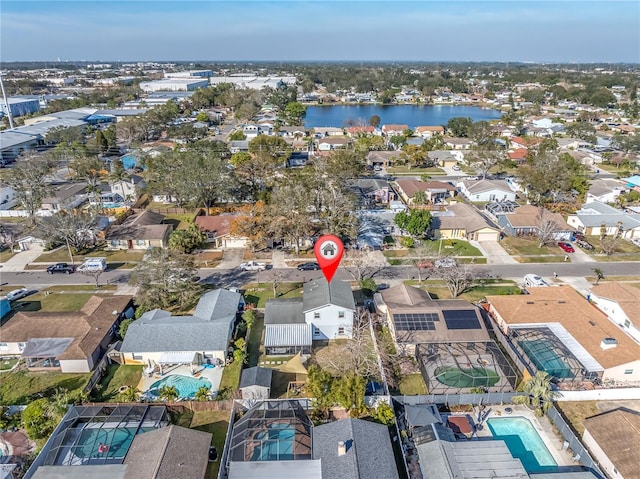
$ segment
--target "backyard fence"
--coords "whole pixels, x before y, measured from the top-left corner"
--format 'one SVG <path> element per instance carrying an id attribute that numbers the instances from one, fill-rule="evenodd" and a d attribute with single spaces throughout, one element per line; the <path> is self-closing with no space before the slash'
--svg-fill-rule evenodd
<path id="1" fill-rule="evenodd" d="M 547 414 L 552 423 L 556 426 L 568 445 L 576 455 L 574 456 L 575 460 L 580 462 L 594 474 L 601 479 L 605 478 L 604 474 L 600 471 L 596 462 L 591 457 L 586 449 L 575 435 L 570 427 L 564 419 L 561 413 L 553 406 L 548 410 Z"/>
<path id="2" fill-rule="evenodd" d="M 497 404 L 512 403 L 512 398 L 523 393 L 513 392 L 491 392 L 489 393 L 450 394 L 432 395 L 400 396 L 394 396 L 395 400 L 406 405 L 433 404 L 464 405 L 462 404 Z"/>
<path id="3" fill-rule="evenodd" d="M 109 364 L 112 364 L 106 353 L 98 363 L 86 386 L 85 386 L 82 393 L 88 394 L 92 391 L 102 378 L 106 372 Z"/>

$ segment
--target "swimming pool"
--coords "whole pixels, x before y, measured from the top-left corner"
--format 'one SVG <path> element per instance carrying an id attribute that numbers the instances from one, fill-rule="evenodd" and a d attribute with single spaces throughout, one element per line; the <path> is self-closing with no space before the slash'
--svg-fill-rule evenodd
<path id="1" fill-rule="evenodd" d="M 165 377 L 153 383 L 147 391 L 148 393 L 158 397 L 160 394 L 160 389 L 164 386 L 175 386 L 178 392 L 180 398 L 193 398 L 200 387 L 206 387 L 211 389 L 212 383 L 205 378 L 196 378 L 174 374 Z"/>
<path id="2" fill-rule="evenodd" d="M 464 368 L 460 368 L 456 366 L 442 366 L 435 369 L 434 376 L 439 382 L 448 386 L 461 388 L 482 387 L 490 387 L 499 382 L 500 376 L 492 369 L 478 367 Z"/>
<path id="3" fill-rule="evenodd" d="M 504 441 L 512 455 L 521 460 L 523 466 L 528 473 L 552 472 L 557 470 L 557 464 L 534 427 L 529 420 L 523 417 L 515 417 L 511 418 L 492 418 L 487 420 L 487 424 L 491 432 L 494 439 L 500 439 Z"/>
<path id="4" fill-rule="evenodd" d="M 154 430 L 154 428 L 147 428 L 123 427 L 121 428 L 87 428 L 83 429 L 73 448 L 75 456 L 83 458 L 121 459 L 125 457 L 132 442 L 136 434 Z M 101 454 L 98 450 L 101 443 L 109 446 L 107 451 Z"/>
<path id="5" fill-rule="evenodd" d="M 295 428 L 289 424 L 282 424 L 274 423 L 268 425 L 267 429 L 256 432 L 253 437 L 254 443 L 254 449 L 251 460 L 254 461 L 264 461 L 293 460 L 294 456 L 293 452 L 295 437 Z"/>
<path id="6" fill-rule="evenodd" d="M 522 341 L 520 344 L 523 350 L 535 365 L 537 369 L 545 371 L 550 375 L 560 379 L 565 378 L 570 378 L 574 376 L 569 365 L 555 352 L 550 342 L 546 339 L 537 339 L 539 340 Z"/>
<path id="7" fill-rule="evenodd" d="M 126 205 L 122 202 L 103 202 L 101 205 L 103 208 L 108 209 L 120 208 L 125 206 Z"/>

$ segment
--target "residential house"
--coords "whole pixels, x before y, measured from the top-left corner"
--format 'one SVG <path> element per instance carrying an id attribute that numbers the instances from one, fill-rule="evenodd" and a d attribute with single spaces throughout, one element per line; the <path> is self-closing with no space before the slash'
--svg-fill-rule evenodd
<path id="1" fill-rule="evenodd" d="M 590 180 L 590 185 L 585 197 L 585 203 L 590 203 L 596 201 L 603 203 L 615 203 L 618 197 L 627 191 L 627 189 L 624 184 L 617 180 L 605 178 L 601 179 Z"/>
<path id="2" fill-rule="evenodd" d="M 445 137 L 443 140 L 445 146 L 453 150 L 467 150 L 471 148 L 473 141 L 467 138 Z"/>
<path id="3" fill-rule="evenodd" d="M 397 180 L 398 192 L 407 205 L 415 205 L 420 204 L 415 202 L 416 193 L 424 193 L 425 203 L 434 204 L 443 204 L 456 195 L 457 191 L 455 187 L 448 183 L 436 181 L 430 181 L 426 182 L 408 179 L 408 180 Z"/>
<path id="4" fill-rule="evenodd" d="M 342 128 L 332 127 L 314 127 L 313 130 L 315 138 L 322 138 L 332 136 L 343 136 L 344 132 Z"/>
<path id="5" fill-rule="evenodd" d="M 627 187 L 636 191 L 640 191 L 640 175 L 634 175 L 628 178 L 624 178 L 621 180 L 625 183 Z"/>
<path id="6" fill-rule="evenodd" d="M 330 136 L 318 140 L 318 151 L 323 152 L 331 151 L 339 149 L 343 149 L 350 145 L 352 141 L 352 139 L 348 137 Z"/>
<path id="7" fill-rule="evenodd" d="M 477 211 L 473 206 L 463 203 L 459 203 L 446 206 L 446 211 L 436 211 L 432 212 L 433 219 L 431 225 L 431 229 L 433 237 L 439 239 L 460 239 L 480 241 L 498 241 L 500 234 L 500 230 L 494 227 L 481 215 Z"/>
<path id="8" fill-rule="evenodd" d="M 425 139 L 430 139 L 435 135 L 439 135 L 443 136 L 445 131 L 444 126 L 419 126 L 414 129 L 414 134 L 419 136 Z"/>
<path id="9" fill-rule="evenodd" d="M 628 334 L 640 343 L 640 289 L 632 286 L 626 283 L 616 282 L 597 284 L 590 289 L 589 300 L 597 306 L 608 318 L 619 326 Z"/>
<path id="10" fill-rule="evenodd" d="M 471 202 L 511 201 L 515 201 L 516 197 L 516 193 L 511 189 L 505 181 L 501 180 L 494 180 L 483 179 L 479 180 L 464 180 L 458 183 L 457 186 L 461 194 Z"/>
<path id="11" fill-rule="evenodd" d="M 163 224 L 164 216 L 160 214 L 146 210 L 140 213 L 136 213 L 126 218 L 121 224 L 111 225 L 107 230 L 105 237 L 109 248 L 115 249 L 132 250 L 146 250 L 153 247 L 159 247 L 163 248 L 168 246 L 168 240 L 170 235 L 173 230 L 173 226 L 169 224 Z"/>
<path id="12" fill-rule="evenodd" d="M 346 129 L 347 135 L 352 138 L 356 138 L 362 136 L 369 136 L 374 134 L 375 130 L 375 126 L 353 126 Z"/>
<path id="13" fill-rule="evenodd" d="M 350 339 L 352 335 L 355 308 L 355 304 L 352 291 L 348 282 L 334 280 L 329 283 L 323 278 L 304 283 L 303 298 L 296 298 L 285 300 L 268 300 L 265 306 L 265 336 L 264 343 L 267 354 L 294 354 L 298 352 L 306 353 L 310 352 L 312 341 L 335 339 Z"/>
<path id="14" fill-rule="evenodd" d="M 627 239 L 640 238 L 640 214 L 631 213 L 627 213 L 607 205 L 598 201 L 594 201 L 584 205 L 574 214 L 568 216 L 567 221 L 568 224 L 587 236 L 599 236 L 603 227 L 606 235 L 615 237 L 619 236 Z"/>
<path id="15" fill-rule="evenodd" d="M 22 311 L 18 312 L 0 327 L 0 356 L 19 356 L 25 359 L 27 367 L 31 370 L 58 370 L 64 373 L 80 373 L 92 371 L 106 352 L 110 344 L 115 338 L 115 334 L 122 319 L 133 317 L 132 296 L 92 296 L 79 311 L 67 312 L 32 312 Z"/>
<path id="16" fill-rule="evenodd" d="M 239 388 L 241 392 L 243 400 L 265 400 L 269 399 L 270 395 L 272 377 L 273 369 L 269 368 L 257 367 L 253 367 L 247 368 L 243 370 Z"/>
<path id="17" fill-rule="evenodd" d="M 308 134 L 303 126 L 280 126 L 278 130 L 278 136 L 288 139 L 301 139 L 303 138 Z"/>
<path id="18" fill-rule="evenodd" d="M 384 124 L 381 128 L 383 135 L 388 137 L 399 136 L 404 135 L 405 130 L 409 130 L 409 126 L 405 124 Z"/>
<path id="19" fill-rule="evenodd" d="M 393 191 L 390 187 L 388 182 L 379 178 L 359 178 L 351 181 L 349 185 L 350 189 L 358 194 L 360 208 L 367 209 L 388 205 L 389 202 L 395 198 Z"/>
<path id="20" fill-rule="evenodd" d="M 15 191 L 12 187 L 5 184 L 0 183 L 0 210 L 6 210 L 11 209 L 15 206 L 17 202 L 15 198 Z"/>
<path id="21" fill-rule="evenodd" d="M 553 230 L 554 236 L 556 240 L 570 240 L 575 230 L 567 224 L 562 215 L 558 213 L 553 213 L 542 207 L 538 207 L 531 205 L 517 206 L 511 210 L 507 209 L 495 214 L 496 221 L 506 234 L 510 236 L 538 235 L 542 224 L 547 229 L 547 224 L 554 223 Z"/>
<path id="22" fill-rule="evenodd" d="M 306 478 L 311 479 L 397 479 L 399 476 L 387 427 L 373 422 L 349 418 L 314 426 L 307 413 L 298 400 L 273 400 L 258 402 L 255 406 L 243 412 L 242 417 L 233 424 L 227 449 L 224 456 L 228 460 L 223 465 L 227 479 L 253 479 L 257 477 L 276 477 L 280 479 Z M 294 437 L 274 436 L 268 444 L 260 440 L 264 431 L 285 427 Z"/>
<path id="23" fill-rule="evenodd" d="M 172 364 L 201 364 L 226 361 L 227 351 L 238 313 L 244 308 L 245 302 L 240 293 L 222 289 L 216 289 L 205 294 L 201 297 L 192 315 L 172 316 L 170 312 L 159 309 L 146 312 L 137 320 L 130 325 L 120 347 L 121 362 L 125 364 L 136 364 L 150 366 Z"/>
<path id="24" fill-rule="evenodd" d="M 428 157 L 435 166 L 444 167 L 451 167 L 459 163 L 464 158 L 461 152 L 444 150 L 434 150 L 427 153 Z"/>
<path id="25" fill-rule="evenodd" d="M 392 166 L 396 159 L 399 157 L 400 153 L 396 151 L 371 151 L 367 154 L 366 161 L 367 159 L 367 164 L 376 167 L 387 167 Z"/>
<path id="26" fill-rule="evenodd" d="M 521 149 L 528 149 L 534 147 L 543 141 L 541 138 L 537 138 L 525 137 L 516 136 L 509 139 L 510 145 L 511 150 Z"/>
<path id="27" fill-rule="evenodd" d="M 249 151 L 249 140 L 234 140 L 229 142 L 230 153 L 247 152 Z"/>
<path id="28" fill-rule="evenodd" d="M 231 235 L 231 227 L 234 221 L 241 217 L 236 214 L 219 214 L 221 215 L 209 216 L 196 216 L 195 223 L 205 235 L 205 241 L 213 244 L 215 248 L 246 248 L 250 240 L 246 237 L 239 237 Z"/>
<path id="29" fill-rule="evenodd" d="M 496 325 L 510 343 L 512 349 L 509 353 L 517 363 L 523 361 L 530 375 L 542 369 L 560 381 L 610 380 L 622 384 L 640 382 L 640 345 L 624 333 L 612 322 L 570 286 L 558 286 L 550 288 L 529 288 L 529 295 L 488 296 L 486 308 Z"/>
<path id="30" fill-rule="evenodd" d="M 87 185 L 86 183 L 67 183 L 56 188 L 52 196 L 47 197 L 42 200 L 41 210 L 58 211 L 73 209 L 78 207 L 88 200 Z"/>
<path id="31" fill-rule="evenodd" d="M 518 148 L 508 153 L 508 155 L 509 159 L 517 164 L 523 164 L 526 162 L 528 151 L 528 149 L 524 148 Z"/>
<path id="32" fill-rule="evenodd" d="M 638 466 L 638 457 L 640 453 L 640 412 L 622 407 L 614 409 L 583 420 L 584 428 L 582 440 L 600 466 L 610 479 L 640 479 L 640 470 Z"/>
<path id="33" fill-rule="evenodd" d="M 428 292 L 415 287 L 402 284 L 384 290 L 376 294 L 374 298 L 377 309 L 385 322 L 398 349 L 414 357 L 417 344 L 486 341 L 491 340 L 484 325 L 481 314 L 477 307 L 464 300 L 456 299 L 442 300 L 432 299 Z M 466 315 L 467 320 L 461 329 L 451 318 L 457 315 Z"/>

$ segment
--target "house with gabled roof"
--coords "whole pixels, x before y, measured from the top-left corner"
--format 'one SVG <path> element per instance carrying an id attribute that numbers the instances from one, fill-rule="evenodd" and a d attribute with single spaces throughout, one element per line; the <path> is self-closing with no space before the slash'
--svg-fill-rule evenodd
<path id="1" fill-rule="evenodd" d="M 430 227 L 432 234 L 435 238 L 450 239 L 462 239 L 480 241 L 494 241 L 498 240 L 500 234 L 500 230 L 491 225 L 473 206 L 465 203 L 455 203 L 447 206 L 445 211 L 433 211 L 432 214 L 433 219 Z"/>
<path id="2" fill-rule="evenodd" d="M 350 284 L 344 281 L 334 280 L 329 283 L 323 277 L 305 283 L 302 298 L 268 300 L 265 306 L 265 335 L 264 344 L 268 354 L 294 354 L 298 352 L 308 353 L 311 349 L 312 341 L 325 341 L 331 339 L 347 339 L 352 337 L 355 308 L 355 303 Z"/>
<path id="3" fill-rule="evenodd" d="M 27 367 L 31 370 L 58 370 L 64 373 L 90 372 L 94 369 L 107 350 L 108 346 L 115 338 L 115 334 L 122 319 L 133 317 L 132 296 L 92 296 L 78 312 L 32 312 L 22 311 L 18 312 L 0 327 L 0 354 L 7 356 L 20 356 L 25 359 Z"/>
<path id="4" fill-rule="evenodd" d="M 221 215 L 209 216 L 202 215 L 195 218 L 195 223 L 205 235 L 205 241 L 212 244 L 217 248 L 246 248 L 250 240 L 246 237 L 239 237 L 231 234 L 231 228 L 234 221 L 240 217 L 240 215 L 234 214 L 219 214 Z"/>
<path id="5" fill-rule="evenodd" d="M 403 135 L 405 131 L 409 129 L 409 126 L 406 124 L 386 124 L 381 126 L 381 130 L 383 134 L 388 137 L 397 136 Z"/>
<path id="6" fill-rule="evenodd" d="M 419 126 L 414 129 L 414 134 L 420 136 L 425 139 L 429 139 L 436 135 L 444 135 L 445 131 L 444 127 L 440 125 L 441 126 Z"/>
<path id="7" fill-rule="evenodd" d="M 273 369 L 255 366 L 255 367 L 243 369 L 239 388 L 242 395 L 242 399 L 246 400 L 269 399 L 271 387 Z"/>
<path id="8" fill-rule="evenodd" d="M 479 180 L 464 180 L 458 183 L 457 186 L 461 194 L 471 202 L 509 201 L 515 201 L 516 197 L 516 193 L 509 187 L 505 181 L 499 180 L 494 180 L 483 179 Z"/>
<path id="9" fill-rule="evenodd" d="M 596 285 L 591 288 L 589 298 L 608 318 L 623 329 L 630 336 L 640 342 L 640 289 L 626 283 L 618 282 L 609 282 Z"/>
<path id="10" fill-rule="evenodd" d="M 627 239 L 640 238 L 640 214 L 626 213 L 596 200 L 585 205 L 574 214 L 568 216 L 567 223 L 581 232 L 586 235 L 600 235 L 603 224 L 607 236 L 619 236 Z"/>
<path id="11" fill-rule="evenodd" d="M 204 294 L 200 299 L 192 315 L 172 316 L 170 312 L 159 309 L 148 311 L 130 325 L 119 349 L 122 364 L 152 365 L 173 364 L 203 364 L 217 360 L 225 361 L 231 336 L 238 313 L 244 308 L 245 302 L 240 293 L 223 289 L 218 289 Z"/>
<path id="12" fill-rule="evenodd" d="M 159 247 L 164 248 L 168 246 L 168 240 L 173 228 L 172 224 L 163 224 L 164 216 L 145 209 L 145 211 L 128 216 L 121 224 L 115 224 L 108 227 L 105 237 L 109 248 L 115 249 L 136 250 L 146 250 L 152 247 Z"/>
<path id="13" fill-rule="evenodd" d="M 416 193 L 424 193 L 425 199 L 427 203 L 435 204 L 444 203 L 449 199 L 454 197 L 458 191 L 450 183 L 435 181 L 420 181 L 412 179 L 397 180 L 398 192 L 407 205 L 415 204 L 414 199 Z"/>
<path id="14" fill-rule="evenodd" d="M 507 210 L 500 213 L 495 214 L 498 225 L 502 227 L 506 234 L 512 236 L 531 235 L 535 235 L 539 233 L 542 222 L 553 222 L 554 226 L 554 237 L 558 240 L 569 240 L 576 229 L 569 226 L 561 214 L 551 212 L 542 207 L 538 207 L 531 205 L 524 205 L 522 206 L 517 206 L 511 211 Z"/>

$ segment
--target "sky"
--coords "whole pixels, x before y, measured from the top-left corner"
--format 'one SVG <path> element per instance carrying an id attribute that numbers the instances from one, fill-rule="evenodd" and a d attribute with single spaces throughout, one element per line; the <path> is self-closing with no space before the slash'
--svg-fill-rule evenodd
<path id="1" fill-rule="evenodd" d="M 490 1 L 425 0 L 403 1 L 288 0 L 272 1 L 216 0 L 84 0 L 67 1 L 48 0 L 0 0 L 0 61 L 176 61 L 500 61 L 589 63 L 594 62 L 619 62 L 640 63 L 640 1 L 636 0 L 512 0 Z"/>

